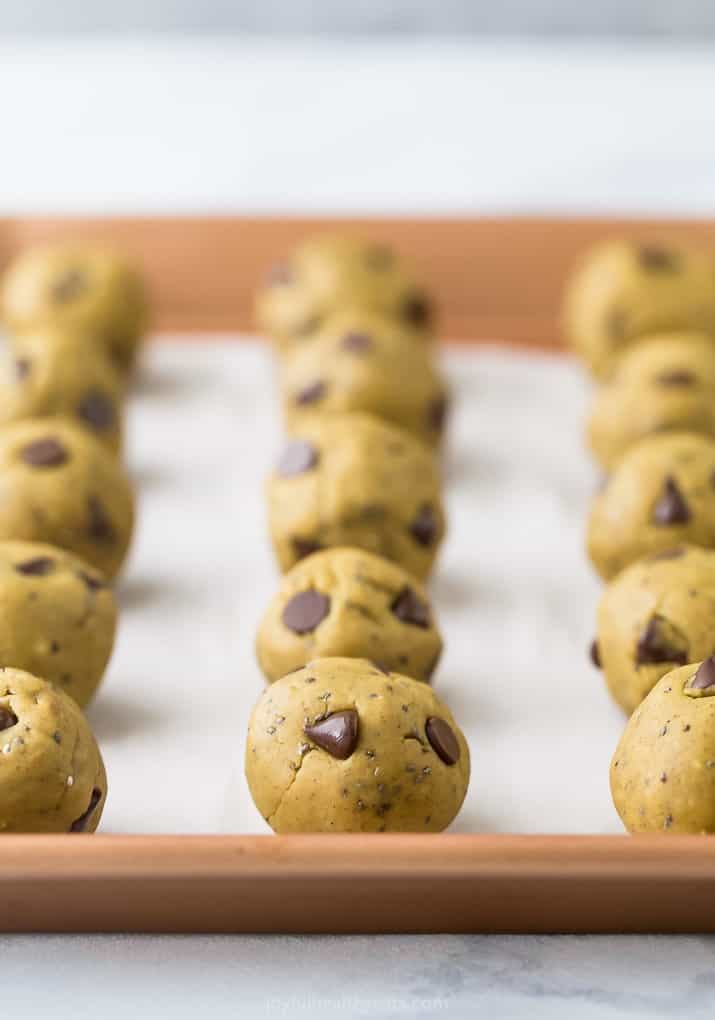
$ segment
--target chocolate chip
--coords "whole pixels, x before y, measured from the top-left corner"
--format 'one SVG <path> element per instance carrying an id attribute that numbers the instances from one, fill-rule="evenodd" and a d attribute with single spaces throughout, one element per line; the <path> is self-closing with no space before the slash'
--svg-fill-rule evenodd
<path id="1" fill-rule="evenodd" d="M 416 516 L 409 527 L 409 531 L 413 538 L 422 546 L 429 547 L 435 540 L 437 533 L 437 521 L 432 507 L 425 503 L 419 510 Z"/>
<path id="2" fill-rule="evenodd" d="M 391 606 L 392 613 L 403 623 L 416 626 L 425 629 L 431 625 L 431 616 L 429 606 L 418 597 L 412 588 L 406 586 L 396 597 Z"/>
<path id="3" fill-rule="evenodd" d="M 687 686 L 691 689 L 698 690 L 705 690 L 715 686 L 715 657 L 706 660 L 699 666 L 695 674 Z"/>
<path id="4" fill-rule="evenodd" d="M 320 551 L 324 548 L 317 542 L 309 539 L 293 538 L 291 543 L 296 559 L 301 560 L 316 552 Z"/>
<path id="5" fill-rule="evenodd" d="M 313 589 L 309 589 L 292 597 L 285 606 L 282 615 L 282 620 L 285 626 L 296 634 L 302 635 L 314 631 L 317 627 L 329 614 L 331 602 L 329 597 Z"/>
<path id="6" fill-rule="evenodd" d="M 102 578 L 90 574 L 81 569 L 77 571 L 77 576 L 86 586 L 92 592 L 104 589 L 107 587 L 106 581 Z"/>
<path id="7" fill-rule="evenodd" d="M 97 496 L 90 496 L 87 502 L 88 515 L 89 521 L 88 528 L 88 532 L 91 538 L 101 542 L 114 542 L 116 539 L 116 532 L 113 524 L 108 516 L 103 504 Z"/>
<path id="8" fill-rule="evenodd" d="M 57 303 L 67 303 L 74 300 L 82 294 L 86 288 L 87 282 L 85 274 L 80 270 L 76 268 L 70 268 L 60 275 L 54 282 L 51 289 L 52 300 Z"/>
<path id="9" fill-rule="evenodd" d="M 602 669 L 602 664 L 600 656 L 599 644 L 595 638 L 591 643 L 589 649 L 589 654 L 592 664 L 598 669 Z"/>
<path id="10" fill-rule="evenodd" d="M 445 425 L 448 407 L 448 401 L 445 396 L 441 396 L 432 402 L 428 408 L 427 418 L 429 427 L 438 433 L 442 432 Z"/>
<path id="11" fill-rule="evenodd" d="M 294 275 L 288 263 L 284 262 L 282 263 L 277 263 L 268 271 L 267 280 L 269 285 L 284 285 L 293 283 Z"/>
<path id="12" fill-rule="evenodd" d="M 17 358 L 14 363 L 15 374 L 18 381 L 23 380 L 30 374 L 31 368 L 31 361 L 27 358 Z"/>
<path id="13" fill-rule="evenodd" d="M 638 257 L 641 267 L 649 271 L 660 272 L 671 272 L 676 271 L 679 267 L 679 258 L 677 254 L 659 245 L 645 245 L 640 247 L 638 253 Z"/>
<path id="14" fill-rule="evenodd" d="M 655 553 L 648 557 L 647 562 L 657 562 L 663 560 L 671 560 L 680 558 L 684 556 L 686 552 L 685 548 L 681 546 L 677 546 L 670 549 L 666 549 Z"/>
<path id="15" fill-rule="evenodd" d="M 372 245 L 365 251 L 365 258 L 370 268 L 379 271 L 383 271 L 391 267 L 394 261 L 394 255 L 391 249 L 385 245 Z"/>
<path id="16" fill-rule="evenodd" d="M 670 526 L 689 523 L 691 517 L 690 510 L 676 482 L 672 477 L 668 477 L 665 481 L 661 494 L 653 510 L 652 521 L 656 526 Z"/>
<path id="17" fill-rule="evenodd" d="M 636 665 L 647 665 L 668 662 L 684 665 L 688 661 L 687 650 L 675 647 L 663 632 L 663 622 L 655 616 L 649 620 L 638 641 L 636 648 L 636 655 L 635 659 Z"/>
<path id="18" fill-rule="evenodd" d="M 340 344 L 342 350 L 352 353 L 361 354 L 367 353 L 372 347 L 372 339 L 367 333 L 353 332 L 349 332 L 342 337 Z"/>
<path id="19" fill-rule="evenodd" d="M 68 460 L 69 456 L 68 452 L 58 439 L 52 437 L 36 440 L 21 449 L 20 454 L 24 462 L 32 467 L 53 467 L 60 466 Z"/>
<path id="20" fill-rule="evenodd" d="M 82 399 L 77 408 L 78 417 L 96 431 L 103 432 L 109 429 L 115 424 L 116 416 L 113 403 L 105 394 L 98 390 L 90 390 Z"/>
<path id="21" fill-rule="evenodd" d="M 448 765 L 454 765 L 460 758 L 460 748 L 456 737 L 450 726 L 441 718 L 432 716 L 427 719 L 425 727 L 426 736 L 433 749 L 441 760 Z"/>
<path id="22" fill-rule="evenodd" d="M 319 402 L 325 395 L 327 387 L 324 382 L 318 380 L 305 387 L 296 393 L 294 397 L 294 402 L 298 405 L 302 406 L 309 405 Z"/>
<path id="23" fill-rule="evenodd" d="M 403 303 L 402 308 L 402 315 L 405 321 L 411 325 L 417 327 L 424 327 L 429 325 L 432 319 L 432 309 L 431 304 L 427 297 L 421 294 L 416 293 L 407 297 Z"/>
<path id="24" fill-rule="evenodd" d="M 696 384 L 697 380 L 694 374 L 685 370 L 671 370 L 673 371 L 664 372 L 656 376 L 655 380 L 659 385 L 667 387 L 688 387 Z"/>
<path id="25" fill-rule="evenodd" d="M 10 728 L 17 724 L 18 720 L 17 716 L 8 708 L 4 706 L 0 706 L 0 730 L 5 730 Z"/>
<path id="26" fill-rule="evenodd" d="M 98 805 L 102 798 L 102 791 L 96 787 L 92 792 L 91 798 L 88 806 L 85 812 L 71 824 L 69 831 L 73 833 L 85 831 L 92 814 Z"/>
<path id="27" fill-rule="evenodd" d="M 359 719 L 357 711 L 350 709 L 333 713 L 313 724 L 307 724 L 304 728 L 304 733 L 311 741 L 337 759 L 344 760 L 350 757 L 356 748 L 358 737 Z"/>
<path id="28" fill-rule="evenodd" d="M 301 440 L 296 440 L 288 443 L 284 449 L 277 466 L 277 472 L 279 476 L 285 478 L 297 476 L 307 472 L 317 465 L 319 458 L 318 451 L 311 443 Z"/>
<path id="29" fill-rule="evenodd" d="M 605 327 L 606 332 L 609 338 L 614 341 L 621 341 L 625 338 L 627 330 L 627 315 L 624 309 L 616 307 L 608 312 L 606 316 Z"/>
<path id="30" fill-rule="evenodd" d="M 50 557 L 40 556 L 15 564 L 14 569 L 21 574 L 29 576 L 45 576 L 54 570 L 55 564 L 55 560 Z"/>

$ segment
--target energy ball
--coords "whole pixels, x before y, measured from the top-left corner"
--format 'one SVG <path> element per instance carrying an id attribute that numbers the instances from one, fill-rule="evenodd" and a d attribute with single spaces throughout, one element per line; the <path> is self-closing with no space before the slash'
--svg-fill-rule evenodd
<path id="1" fill-rule="evenodd" d="M 373 552 L 395 562 L 422 580 L 429 574 L 446 528 L 440 493 L 440 476 L 436 458 L 429 448 L 404 431 L 366 415 L 353 414 L 332 417 L 303 425 L 286 445 L 267 486 L 269 525 L 278 562 L 284 572 L 311 552 L 343 545 Z"/>
<path id="2" fill-rule="evenodd" d="M 258 295 L 256 312 L 259 326 L 282 350 L 298 344 L 305 335 L 313 332 L 334 312 L 346 306 L 362 309 L 395 319 L 409 328 L 430 334 L 433 326 L 434 312 L 431 301 L 390 247 L 352 237 L 324 235 L 308 240 L 298 247 L 289 259 L 273 267 L 264 287 Z"/>
<path id="3" fill-rule="evenodd" d="M 564 312 L 564 323 L 567 339 L 595 376 L 603 378 L 611 372 L 617 359 L 629 345 L 643 336 L 675 330 L 693 330 L 715 335 L 715 260 L 700 252 L 666 244 L 614 241 L 598 245 L 586 255 L 567 288 Z"/>
<path id="4" fill-rule="evenodd" d="M 404 428 L 429 444 L 437 444 L 442 436 L 448 405 L 447 388 L 437 369 L 431 347 L 400 323 L 362 311 L 336 313 L 315 333 L 282 360 L 280 376 L 284 415 L 288 428 L 295 428 L 317 416 L 334 413 L 365 412 Z"/>
<path id="5" fill-rule="evenodd" d="M 587 542 L 589 555 L 598 573 L 607 580 L 634 561 L 658 552 L 664 552 L 680 544 L 690 544 L 706 548 L 715 548 L 715 440 L 693 433 L 669 433 L 645 438 L 626 452 L 594 500 L 589 520 Z"/>
<path id="6" fill-rule="evenodd" d="M 8 541 L 0 543 L 0 664 L 15 666 L 43 678 L 68 694 L 82 707 L 88 703 L 99 685 L 111 655 L 117 626 L 117 607 L 114 595 L 99 572 L 77 557 L 52 546 L 37 543 Z"/>
<path id="7" fill-rule="evenodd" d="M 75 553 L 111 579 L 117 574 L 127 554 L 133 528 L 133 495 L 130 483 L 118 461 L 105 446 L 76 425 L 61 419 L 33 419 L 0 428 L 0 540 L 19 540 L 44 542 Z"/>
<path id="8" fill-rule="evenodd" d="M 117 453 L 121 447 L 123 407 L 125 388 L 122 378 L 114 366 L 102 354 L 98 355 L 93 342 L 79 336 L 57 335 L 55 331 L 46 329 L 15 337 L 6 348 L 0 366 L 0 427 L 13 422 L 34 418 L 68 418 Z"/>
<path id="9" fill-rule="evenodd" d="M 614 805 L 627 830 L 634 833 L 715 833 L 715 661 L 711 658 L 703 662 L 680 667 L 663 676 L 630 718 L 612 760 L 610 773 L 611 789 Z"/>
<path id="10" fill-rule="evenodd" d="M 467 791 L 470 769 L 468 745 L 450 713 L 429 686 L 396 673 L 385 672 L 365 659 L 322 658 L 268 686 L 252 713 L 246 748 L 246 777 L 257 808 L 275 832 L 382 832 L 387 831 L 440 832 L 456 817 Z"/>
<path id="11" fill-rule="evenodd" d="M 3 758 L 0 773 L 0 831 L 7 833 L 70 833 L 95 832 L 100 820 L 107 796 L 106 775 L 101 755 L 91 730 L 82 712 L 74 700 L 45 681 L 19 669 L 4 667 L 0 669 L 0 752 Z"/>
<path id="12" fill-rule="evenodd" d="M 346 548 L 334 548 L 313 554 L 297 564 L 283 577 L 280 589 L 268 607 L 259 628 L 256 647 L 258 661 L 268 681 L 272 682 L 314 658 L 339 656 L 371 659 L 387 670 L 397 670 L 424 682 L 429 680 L 441 654 L 442 640 L 427 593 L 421 583 L 396 564 L 361 550 Z"/>
<path id="13" fill-rule="evenodd" d="M 703 334 L 679 333 L 640 341 L 624 353 L 611 377 L 597 392 L 588 426 L 588 443 L 596 458 L 605 469 L 611 469 L 629 447 L 647 435 L 673 431 L 689 431 L 715 437 L 715 343 Z"/>
<path id="14" fill-rule="evenodd" d="M 647 557 L 627 567 L 605 589 L 598 608 L 597 659 L 602 667 L 606 684 L 615 701 L 629 714 L 634 710 L 662 676 L 678 665 L 701 660 L 715 654 L 715 551 L 685 546 L 678 546 Z"/>
<path id="15" fill-rule="evenodd" d="M 132 265 L 115 252 L 93 245 L 53 244 L 30 248 L 16 258 L 7 270 L 0 292 L 0 316 L 10 330 L 18 333 L 36 329 L 50 328 L 89 334 L 109 355 L 112 360 L 125 372 L 131 368 L 147 324 L 147 301 L 141 277 Z"/>

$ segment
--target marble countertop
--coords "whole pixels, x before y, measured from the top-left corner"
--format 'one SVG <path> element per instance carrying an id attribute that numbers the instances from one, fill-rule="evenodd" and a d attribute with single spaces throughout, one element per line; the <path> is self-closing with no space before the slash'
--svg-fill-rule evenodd
<path id="1" fill-rule="evenodd" d="M 1 138 L 0 215 L 21 212 L 530 212 L 715 214 L 715 49 L 498 43 L 284 43 L 212 41 L 24 44 L 0 41 Z M 0 937 L 4 1007 L 26 1015 L 193 1017 L 198 1006 L 215 1020 L 242 1015 L 308 1017 L 538 1017 L 563 1018 L 711 1017 L 715 1003 L 715 940 L 697 937 L 222 937 Z"/>

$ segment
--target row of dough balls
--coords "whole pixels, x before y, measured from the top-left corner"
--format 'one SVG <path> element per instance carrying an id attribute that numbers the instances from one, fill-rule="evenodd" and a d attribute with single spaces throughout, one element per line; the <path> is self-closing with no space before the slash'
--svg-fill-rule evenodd
<path id="1" fill-rule="evenodd" d="M 629 832 L 715 832 L 715 527 L 715 260 L 701 253 L 672 246 L 618 243 L 603 246 L 590 255 L 572 281 L 566 300 L 566 325 L 570 340 L 600 381 L 588 427 L 588 442 L 607 475 L 593 505 L 588 528 L 588 549 L 596 570 L 608 582 L 598 608 L 598 635 L 591 652 L 615 700 L 631 715 L 611 764 L 611 789 L 616 808 Z"/>
<path id="2" fill-rule="evenodd" d="M 447 391 L 433 358 L 432 305 L 404 265 L 388 248 L 344 238 L 320 238 L 303 244 L 286 263 L 276 268 L 258 299 L 258 322 L 275 343 L 284 417 L 289 437 L 267 486 L 269 525 L 278 562 L 285 575 L 258 628 L 257 658 L 269 685 L 252 713 L 246 748 L 246 774 L 253 801 L 276 832 L 441 831 L 454 819 L 464 799 L 469 781 L 469 751 L 463 735 L 447 708 L 428 685 L 441 653 L 442 639 L 425 586 L 445 531 L 438 455 L 447 409 Z"/>
<path id="3" fill-rule="evenodd" d="M 134 513 L 133 491 L 120 459 L 124 402 L 133 363 L 146 323 L 146 301 L 138 275 L 120 257 L 96 248 L 63 245 L 33 249 L 18 257 L 6 270 L 0 288 L 0 315 L 3 331 L 0 371 L 0 732 L 0 830 L 7 832 L 93 832 L 99 824 L 108 788 L 101 754 L 82 710 L 95 693 L 110 659 L 116 634 L 118 608 L 110 584 L 124 561 L 131 537 Z"/>

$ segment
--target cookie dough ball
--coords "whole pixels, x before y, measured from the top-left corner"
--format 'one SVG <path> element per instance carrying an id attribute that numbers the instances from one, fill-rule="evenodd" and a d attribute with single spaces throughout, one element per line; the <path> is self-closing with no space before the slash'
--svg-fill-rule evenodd
<path id="1" fill-rule="evenodd" d="M 275 832 L 326 832 L 441 831 L 449 825 L 459 811 L 467 791 L 470 767 L 468 745 L 450 713 L 429 686 L 396 673 L 386 673 L 365 659 L 322 658 L 270 685 L 251 714 L 246 750 L 246 776 L 255 805 Z"/>
<path id="2" fill-rule="evenodd" d="M 675 330 L 693 330 L 715 335 L 715 261 L 709 255 L 669 245 L 616 241 L 599 245 L 588 253 L 567 287 L 564 314 L 565 333 L 571 345 L 596 376 L 605 377 L 611 372 L 617 359 L 630 344 L 646 335 Z"/>
<path id="3" fill-rule="evenodd" d="M 430 444 L 438 443 L 442 435 L 448 403 L 446 386 L 437 369 L 431 348 L 399 323 L 370 313 L 346 311 L 337 313 L 282 361 L 280 377 L 285 420 L 291 429 L 319 415 L 352 412 L 365 412 L 400 426 Z"/>
<path id="4" fill-rule="evenodd" d="M 98 441 L 74 424 L 62 419 L 36 419 L 0 428 L 0 540 L 20 540 L 45 542 L 73 552 L 111 578 L 117 574 L 126 556 L 133 528 L 133 493 L 128 479 L 116 458 Z"/>
<path id="5" fill-rule="evenodd" d="M 446 527 L 440 494 L 440 478 L 436 459 L 430 449 L 406 432 L 366 415 L 336 416 L 304 425 L 287 443 L 267 487 L 270 532 L 279 564 L 284 572 L 305 556 L 326 547 L 347 546 L 367 550 L 394 561 L 421 579 L 429 574 Z"/>
<path id="6" fill-rule="evenodd" d="M 597 392 L 588 426 L 588 443 L 596 458 L 604 468 L 610 469 L 630 446 L 647 435 L 672 431 L 692 431 L 715 437 L 715 343 L 703 334 L 683 333 L 665 335 L 640 342 L 624 353 L 610 379 Z"/>
<path id="7" fill-rule="evenodd" d="M 430 334 L 434 316 L 432 303 L 399 258 L 387 246 L 349 237 L 324 235 L 305 241 L 288 260 L 274 267 L 257 301 L 257 317 L 260 328 L 284 349 L 301 342 L 301 337 L 314 331 L 334 312 L 345 306 L 360 308 L 395 319 L 410 328 Z"/>
<path id="8" fill-rule="evenodd" d="M 609 579 L 626 566 L 642 557 L 685 543 L 707 548 L 715 548 L 715 440 L 692 433 L 672 433 L 645 438 L 626 452 L 594 501 L 588 525 L 588 551 L 593 564 L 604 579 Z"/>
<path id="9" fill-rule="evenodd" d="M 52 546 L 37 543 L 8 541 L 0 543 L 0 665 L 12 665 L 42 677 L 71 696 L 81 706 L 86 705 L 99 685 L 112 652 L 117 624 L 117 606 L 114 596 L 101 574 L 78 557 Z"/>
<path id="10" fill-rule="evenodd" d="M 631 565 L 606 587 L 598 607 L 598 628 L 595 657 L 602 668 L 608 688 L 617 703 L 628 713 L 634 710 L 662 676 L 676 666 L 704 659 L 715 653 L 715 551 L 679 546 L 656 554 Z"/>
<path id="11" fill-rule="evenodd" d="M 0 771 L 0 833 L 62 833 L 95 832 L 105 805 L 107 790 L 106 775 L 101 755 L 88 723 L 74 700 L 47 682 L 19 669 L 4 667 L 0 669 L 0 745 L 2 753 L 2 767 Z"/>
<path id="12" fill-rule="evenodd" d="M 610 773 L 612 798 L 617 811 L 628 831 L 635 833 L 715 833 L 715 660 L 711 658 L 703 662 L 680 667 L 663 676 L 630 718 L 613 758 Z"/>
<path id="13" fill-rule="evenodd" d="M 37 328 L 50 327 L 89 334 L 124 371 L 130 369 L 147 324 L 147 302 L 141 278 L 133 266 L 115 252 L 93 245 L 53 244 L 31 248 L 16 258 L 7 271 L 0 292 L 0 314 L 8 328 L 18 333 Z"/>
<path id="14" fill-rule="evenodd" d="M 59 335 L 47 329 L 16 337 L 6 346 L 0 366 L 0 426 L 27 419 L 61 417 L 73 421 L 117 453 L 121 447 L 124 382 L 116 369 L 102 354 L 98 356 L 93 342 L 79 336 Z"/>
<path id="15" fill-rule="evenodd" d="M 367 658 L 380 663 L 381 668 L 402 672 L 419 680 L 429 681 L 441 654 L 442 641 L 426 591 L 417 580 L 396 564 L 361 550 L 336 548 L 313 554 L 296 565 L 284 577 L 279 591 L 264 615 L 257 637 L 257 658 L 266 677 L 270 683 L 315 658 L 337 656 Z"/>

